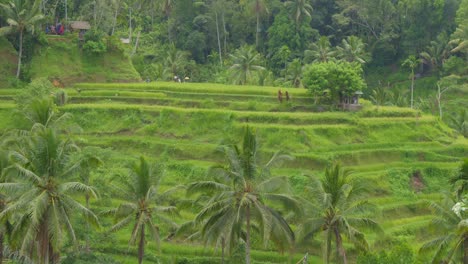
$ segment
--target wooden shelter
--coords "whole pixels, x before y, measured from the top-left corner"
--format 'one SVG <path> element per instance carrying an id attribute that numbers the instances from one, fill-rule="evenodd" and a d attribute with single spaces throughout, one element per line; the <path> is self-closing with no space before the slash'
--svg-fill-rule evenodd
<path id="1" fill-rule="evenodd" d="M 84 31 L 91 29 L 89 22 L 85 21 L 71 21 L 70 24 L 70 29 L 73 31 L 86 30 Z"/>

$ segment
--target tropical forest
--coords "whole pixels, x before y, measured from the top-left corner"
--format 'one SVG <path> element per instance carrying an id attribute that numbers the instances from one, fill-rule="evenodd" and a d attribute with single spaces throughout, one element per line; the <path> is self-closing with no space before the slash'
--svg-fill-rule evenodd
<path id="1" fill-rule="evenodd" d="M 468 264 L 468 0 L 0 0 L 0 264 L 374 264 Z"/>

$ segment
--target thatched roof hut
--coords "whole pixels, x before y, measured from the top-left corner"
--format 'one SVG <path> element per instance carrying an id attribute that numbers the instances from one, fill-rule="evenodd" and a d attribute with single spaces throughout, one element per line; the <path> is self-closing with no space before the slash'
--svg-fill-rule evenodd
<path id="1" fill-rule="evenodd" d="M 71 22 L 70 23 L 70 28 L 73 30 L 89 30 L 91 27 L 89 23 L 90 22 L 84 21 L 73 21 Z"/>

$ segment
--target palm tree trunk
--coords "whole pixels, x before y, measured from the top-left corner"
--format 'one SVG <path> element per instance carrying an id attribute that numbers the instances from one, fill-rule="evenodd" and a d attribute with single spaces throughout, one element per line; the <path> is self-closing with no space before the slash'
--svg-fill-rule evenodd
<path id="1" fill-rule="evenodd" d="M 218 14 L 219 13 L 215 12 L 215 16 L 216 26 L 217 36 L 218 46 L 219 54 L 220 64 L 222 65 L 223 61 L 222 63 L 222 56 L 221 45 L 220 36 L 219 27 L 218 18 Z"/>
<path id="2" fill-rule="evenodd" d="M 226 25 L 224 17 L 224 11 L 223 11 L 222 15 L 221 19 L 222 18 L 223 29 L 224 45 L 224 51 L 227 55 L 227 34 Z"/>
<path id="3" fill-rule="evenodd" d="M 251 263 L 250 252 L 250 209 L 248 205 L 246 208 L 246 264 L 250 264 Z"/>
<path id="4" fill-rule="evenodd" d="M 23 47 L 23 29 L 20 29 L 19 49 L 18 60 L 18 64 L 17 69 L 16 78 L 19 79 L 21 68 L 21 63 Z"/>
<path id="5" fill-rule="evenodd" d="M 343 264 L 347 264 L 347 261 L 346 254 L 345 250 L 343 246 L 343 242 L 339 231 L 337 227 L 335 227 L 334 230 L 336 240 L 336 244 L 337 250 L 339 254 L 343 259 Z"/>
<path id="6" fill-rule="evenodd" d="M 118 1 L 116 10 L 115 11 L 114 15 L 112 28 L 111 35 L 114 35 L 115 29 L 117 22 L 117 18 L 119 13 L 120 5 L 120 1 Z"/>
<path id="7" fill-rule="evenodd" d="M 89 237 L 90 231 L 90 227 L 88 222 L 86 222 L 86 232 L 85 249 L 88 254 L 90 252 Z M 88 194 L 85 195 L 85 201 L 86 207 L 89 211 L 90 207 L 89 201 L 90 199 L 90 195 Z"/>
<path id="8" fill-rule="evenodd" d="M 221 245 L 222 249 L 221 254 L 221 264 L 224 264 L 224 257 L 225 243 L 225 239 L 226 238 L 222 237 Z M 0 263 L 1 264 L 1 261 Z"/>
<path id="9" fill-rule="evenodd" d="M 49 252 L 51 251 L 49 247 L 50 246 L 48 234 L 48 227 L 47 218 L 45 217 L 40 225 L 39 230 L 39 235 L 38 233 L 39 239 L 39 263 L 44 264 L 49 264 Z"/>
<path id="10" fill-rule="evenodd" d="M 465 235 L 463 242 L 463 263 L 468 263 L 468 235 Z"/>
<path id="11" fill-rule="evenodd" d="M 3 258 L 4 242 L 4 234 L 2 231 L 0 234 L 0 264 L 4 263 L 3 262 Z"/>
<path id="12" fill-rule="evenodd" d="M 415 78 L 414 73 L 414 71 L 412 74 L 411 90 L 411 110 L 413 107 L 413 103 L 414 99 L 413 99 L 414 83 Z"/>
<path id="13" fill-rule="evenodd" d="M 138 263 L 141 264 L 143 261 L 144 252 L 145 240 L 145 226 L 143 223 L 141 229 L 140 239 L 138 247 Z"/>
<path id="14" fill-rule="evenodd" d="M 260 29 L 260 15 L 258 11 L 257 12 L 257 18 L 256 33 L 256 45 L 257 49 L 259 47 L 259 43 Z"/>

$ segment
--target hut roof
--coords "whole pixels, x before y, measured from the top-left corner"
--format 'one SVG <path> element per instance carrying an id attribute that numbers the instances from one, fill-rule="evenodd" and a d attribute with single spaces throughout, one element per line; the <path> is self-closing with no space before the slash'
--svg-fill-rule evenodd
<path id="1" fill-rule="evenodd" d="M 82 30 L 80 29 L 89 30 L 91 27 L 89 23 L 90 22 L 84 21 L 73 21 L 69 23 L 71 28 L 76 30 L 77 29 Z"/>

